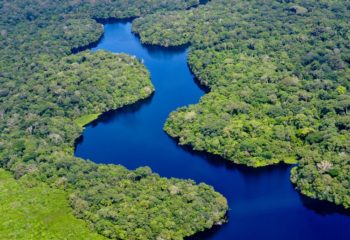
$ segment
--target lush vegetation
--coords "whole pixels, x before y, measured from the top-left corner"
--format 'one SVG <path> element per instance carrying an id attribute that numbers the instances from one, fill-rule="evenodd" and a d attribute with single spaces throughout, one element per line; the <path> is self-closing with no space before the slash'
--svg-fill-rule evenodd
<path id="1" fill-rule="evenodd" d="M 201 83 L 209 87 L 211 91 L 200 100 L 199 104 L 181 108 L 172 114 L 165 125 L 165 129 L 171 136 L 179 138 L 180 144 L 188 144 L 197 150 L 204 150 L 221 156 L 236 163 L 257 167 L 280 163 L 298 163 L 292 172 L 292 180 L 303 194 L 311 197 L 330 201 L 348 208 L 350 204 L 350 114 L 350 67 L 350 29 L 349 25 L 350 5 L 348 1 L 285 0 L 249 1 L 214 0 L 203 6 L 193 9 L 148 15 L 134 21 L 133 30 L 139 34 L 143 42 L 167 46 L 191 43 L 189 62 L 191 68 Z"/>
<path id="2" fill-rule="evenodd" d="M 83 220 L 79 220 L 74 216 L 67 200 L 67 194 L 65 191 L 51 188 L 45 184 L 40 182 L 27 181 L 25 177 L 17 182 L 10 173 L 0 169 L 0 207 L 1 213 L 0 220 L 0 239 L 21 239 L 25 240 L 46 239 L 106 239 L 96 233 L 91 233 L 91 231 Z"/>
<path id="3" fill-rule="evenodd" d="M 153 91 L 148 72 L 138 60 L 128 55 L 85 51 L 72 55 L 99 40 L 104 28 L 93 19 L 99 19 L 135 17 L 152 12 L 185 9 L 198 4 L 196 0 L 160 1 L 156 0 L 144 1 L 133 0 L 127 1 L 100 1 L 24 0 L 0 1 L 0 167 L 10 171 L 18 182 L 5 177 L 14 190 L 5 199 L 1 194 L 2 207 L 6 213 L 6 224 L 18 221 L 17 227 L 26 226 L 17 231 L 5 225 L 0 230 L 0 236 L 33 236 L 33 238 L 60 238 L 62 227 L 66 224 L 75 229 L 65 231 L 90 239 L 97 235 L 89 233 L 82 222 L 72 218 L 66 203 L 68 200 L 76 217 L 86 220 L 90 228 L 106 237 L 117 239 L 181 239 L 222 221 L 228 206 L 224 197 L 205 184 L 196 185 L 193 181 L 161 178 L 147 167 L 130 171 L 121 166 L 109 165 L 99 165 L 92 162 L 73 157 L 75 139 L 80 136 L 84 125 L 93 120 L 103 112 L 130 104 L 151 95 Z M 20 213 L 14 213 L 8 208 L 16 204 L 14 194 L 18 192 L 23 193 L 18 200 L 26 213 L 30 208 L 35 212 L 33 216 L 33 226 L 24 220 L 19 221 Z M 50 216 L 55 222 L 62 218 L 60 225 L 47 226 Z M 62 208 L 62 215 L 56 217 L 56 208 Z M 0 185 L 8 189 L 8 185 Z"/>

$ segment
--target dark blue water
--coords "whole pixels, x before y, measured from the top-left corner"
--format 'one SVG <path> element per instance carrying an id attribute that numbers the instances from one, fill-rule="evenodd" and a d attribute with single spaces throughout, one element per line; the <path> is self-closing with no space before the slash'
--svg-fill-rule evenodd
<path id="1" fill-rule="evenodd" d="M 105 24 L 105 36 L 94 50 L 102 49 L 118 53 L 122 52 L 134 55 L 143 60 L 151 74 L 151 78 L 156 90 L 155 94 L 148 100 L 104 115 L 99 120 L 88 126 L 84 132 L 82 141 L 77 145 L 76 155 L 100 163 L 110 163 L 121 164 L 131 169 L 146 165 L 151 167 L 154 171 L 165 177 L 190 178 L 198 182 L 204 182 L 213 186 L 228 199 L 230 210 L 228 214 L 229 223 L 193 237 L 197 239 L 335 239 L 350 239 L 350 217 L 340 210 L 329 205 L 301 197 L 294 189 L 289 179 L 289 173 L 290 167 L 280 166 L 257 170 L 233 165 L 224 160 L 200 153 L 196 153 L 185 148 L 177 146 L 176 141 L 167 136 L 162 128 L 169 113 L 179 107 L 197 102 L 204 93 L 196 83 L 186 63 L 187 53 L 186 49 L 167 49 L 141 45 L 139 39 L 131 33 L 131 23 Z"/>

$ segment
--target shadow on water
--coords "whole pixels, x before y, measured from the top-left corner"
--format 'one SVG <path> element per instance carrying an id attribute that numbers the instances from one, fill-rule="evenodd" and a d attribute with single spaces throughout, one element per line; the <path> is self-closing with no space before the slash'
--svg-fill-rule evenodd
<path id="1" fill-rule="evenodd" d="M 189 64 L 187 62 L 187 65 L 193 78 L 193 80 L 197 87 L 202 90 L 205 94 L 209 93 L 211 91 L 210 87 L 207 86 L 201 83 L 199 79 L 196 77 Z"/>
<path id="2" fill-rule="evenodd" d="M 97 127 L 99 123 L 107 124 L 112 122 L 116 120 L 119 116 L 128 114 L 131 115 L 136 113 L 143 107 L 150 105 L 154 96 L 154 92 L 151 96 L 145 99 L 139 101 L 130 105 L 125 106 L 116 110 L 112 110 L 104 113 L 97 119 L 87 125 L 93 127 Z"/>
<path id="3" fill-rule="evenodd" d="M 115 18 L 111 17 L 113 18 L 94 18 L 94 19 L 96 22 L 104 25 L 109 24 L 120 23 L 125 24 L 131 22 L 135 19 L 137 18 L 135 17 L 125 18 L 121 19 L 119 18 Z"/>
<path id="4" fill-rule="evenodd" d="M 237 170 L 244 174 L 249 175 L 265 174 L 270 171 L 274 171 L 278 170 L 285 171 L 290 169 L 291 165 L 286 164 L 282 163 L 275 165 L 268 166 L 261 168 L 247 167 L 249 166 L 237 164 L 224 158 L 220 156 L 203 151 L 193 150 L 192 146 L 186 145 L 178 145 L 178 139 L 168 136 L 171 141 L 180 148 L 188 153 L 193 156 L 200 157 L 200 158 L 205 160 L 212 166 L 218 167 L 219 166 L 225 167 L 228 170 Z"/>
<path id="5" fill-rule="evenodd" d="M 111 110 L 106 112 L 102 114 L 96 119 L 86 125 L 85 127 L 90 127 L 94 128 L 98 126 L 99 124 L 104 123 L 102 124 L 107 124 L 114 121 L 116 118 L 122 114 L 133 114 L 137 112 L 144 106 L 146 106 L 150 104 L 155 93 L 152 93 L 148 98 L 140 100 L 137 102 L 123 107 L 115 110 Z M 84 141 L 84 135 L 80 135 L 75 141 L 74 148 L 76 151 L 77 146 L 83 143 Z"/>
<path id="6" fill-rule="evenodd" d="M 307 208 L 322 216 L 324 216 L 338 214 L 350 217 L 350 209 L 344 209 L 343 207 L 335 205 L 329 202 L 310 198 L 300 194 L 300 199 L 303 205 Z"/>
<path id="7" fill-rule="evenodd" d="M 206 229 L 208 230 L 202 231 L 197 233 L 192 236 L 184 238 L 187 240 L 201 240 L 211 238 L 213 237 L 220 231 L 221 225 L 215 225 L 210 229 Z M 227 219 L 228 221 L 230 220 L 228 219 Z"/>
<path id="8" fill-rule="evenodd" d="M 177 54 L 182 53 L 186 51 L 190 45 L 191 44 L 186 44 L 178 46 L 174 46 L 166 47 L 156 45 L 148 44 L 142 44 L 146 49 L 148 53 L 152 56 L 159 56 L 165 54 L 163 53 L 170 54 Z M 134 33 L 135 36 L 139 38 L 139 35 Z"/>

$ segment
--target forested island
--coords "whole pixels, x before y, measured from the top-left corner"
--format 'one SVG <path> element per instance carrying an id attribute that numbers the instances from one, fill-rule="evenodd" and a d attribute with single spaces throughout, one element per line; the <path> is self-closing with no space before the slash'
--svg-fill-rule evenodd
<path id="1" fill-rule="evenodd" d="M 81 51 L 96 43 L 103 35 L 103 26 L 97 22 L 138 16 L 159 11 L 186 9 L 199 4 L 197 0 L 183 1 L 113 1 L 18 0 L 14 1 L 0 1 L 0 165 L 4 170 L 0 171 L 1 209 L 0 239 L 101 239 L 105 237 L 115 239 L 180 239 L 223 222 L 228 207 L 225 198 L 211 187 L 202 183 L 198 185 L 190 180 L 168 179 L 159 176 L 146 167 L 132 171 L 117 165 L 105 165 L 74 157 L 74 143 L 83 131 L 83 126 L 95 119 L 102 113 L 130 104 L 150 96 L 154 90 L 147 70 L 139 60 L 127 55 L 104 52 Z"/>
<path id="2" fill-rule="evenodd" d="M 314 0 L 298 1 L 269 0 L 265 1 L 246 1 L 214 0 L 197 8 L 150 15 L 134 20 L 133 31 L 139 34 L 144 43 L 168 46 L 177 46 L 190 43 L 189 64 L 192 70 L 202 84 L 210 87 L 210 91 L 198 104 L 182 108 L 171 114 L 164 128 L 171 136 L 178 138 L 180 144 L 191 145 L 194 149 L 213 153 L 236 163 L 256 167 L 260 167 L 283 162 L 297 164 L 292 171 L 291 179 L 302 193 L 310 197 L 333 202 L 346 208 L 350 208 L 350 134 L 349 130 L 350 88 L 350 47 L 349 43 L 350 31 L 349 19 L 350 15 L 350 6 L 348 1 L 318 1 Z"/>
<path id="3" fill-rule="evenodd" d="M 226 198 L 206 184 L 187 180 L 162 178 L 146 166 L 131 171 L 120 165 L 98 164 L 88 160 L 74 157 L 74 147 L 86 124 L 90 123 L 102 114 L 150 97 L 155 90 L 150 80 L 150 74 L 140 60 L 132 56 L 101 51 L 93 52 L 88 49 L 96 44 L 103 36 L 103 23 L 119 19 L 133 19 L 133 30 L 145 44 L 168 47 L 190 45 L 188 64 L 200 83 L 210 89 L 198 104 L 183 107 L 171 113 L 163 129 L 183 145 L 189 145 L 195 150 L 212 153 L 232 162 L 253 167 L 263 167 L 283 163 L 296 165 L 291 172 L 291 180 L 302 194 L 350 209 L 350 67 L 350 2 L 343 0 L 325 1 L 309 0 L 268 0 L 264 1 L 222 0 L 201 1 L 197 0 L 95 0 L 12 0 L 0 0 L 0 192 L 1 215 L 0 238 L 9 239 L 181 239 L 224 222 L 228 208 Z"/>

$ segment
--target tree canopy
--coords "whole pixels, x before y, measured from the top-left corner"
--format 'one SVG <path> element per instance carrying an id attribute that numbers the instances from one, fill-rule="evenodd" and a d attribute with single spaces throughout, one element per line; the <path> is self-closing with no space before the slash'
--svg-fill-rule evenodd
<path id="1" fill-rule="evenodd" d="M 204 150 L 221 156 L 236 163 L 257 167 L 281 163 L 297 163 L 291 178 L 301 192 L 311 197 L 330 201 L 348 208 L 350 204 L 350 164 L 349 160 L 350 146 L 349 118 L 350 96 L 350 53 L 349 2 L 340 0 L 336 1 L 297 0 L 291 1 L 274 0 L 262 1 L 255 0 L 249 1 L 213 0 L 205 5 L 193 9 L 151 14 L 134 20 L 133 31 L 139 34 L 144 43 L 174 46 L 190 43 L 189 65 L 200 82 L 210 88 L 210 92 L 202 98 L 198 104 L 181 108 L 171 114 L 164 128 L 170 135 L 179 139 L 180 144 L 188 144 L 197 150 Z"/>
<path id="2" fill-rule="evenodd" d="M 204 184 L 197 184 L 190 180 L 168 179 L 159 176 L 146 167 L 131 171 L 121 166 L 97 164 L 73 156 L 75 140 L 82 134 L 83 126 L 105 111 L 112 110 L 150 96 L 154 90 L 148 72 L 138 59 L 122 54 L 115 54 L 102 51 L 97 52 L 81 51 L 95 44 L 103 35 L 103 26 L 97 22 L 114 18 L 131 18 L 150 13 L 184 9 L 198 5 L 197 0 L 103 1 L 20 0 L 8 1 L 0 0 L 0 167 L 12 172 L 14 177 L 21 180 L 25 177 L 29 189 L 23 189 L 23 198 L 30 197 L 36 191 L 36 203 L 50 201 L 43 214 L 51 214 L 50 209 L 54 212 L 57 206 L 50 205 L 56 193 L 63 205 L 65 200 L 69 201 L 75 216 L 88 222 L 91 229 L 106 237 L 116 239 L 181 239 L 222 221 L 227 210 L 226 199 L 211 187 Z M 44 194 L 49 185 L 52 189 L 48 195 Z M 67 218 L 71 219 L 70 212 L 65 208 Z M 38 214 L 36 221 L 40 221 L 42 214 Z M 76 219 L 72 223 L 71 228 L 78 227 L 73 223 Z M 6 202 L 5 208 L 11 206 Z M 38 228 L 27 229 L 33 231 Z"/>

